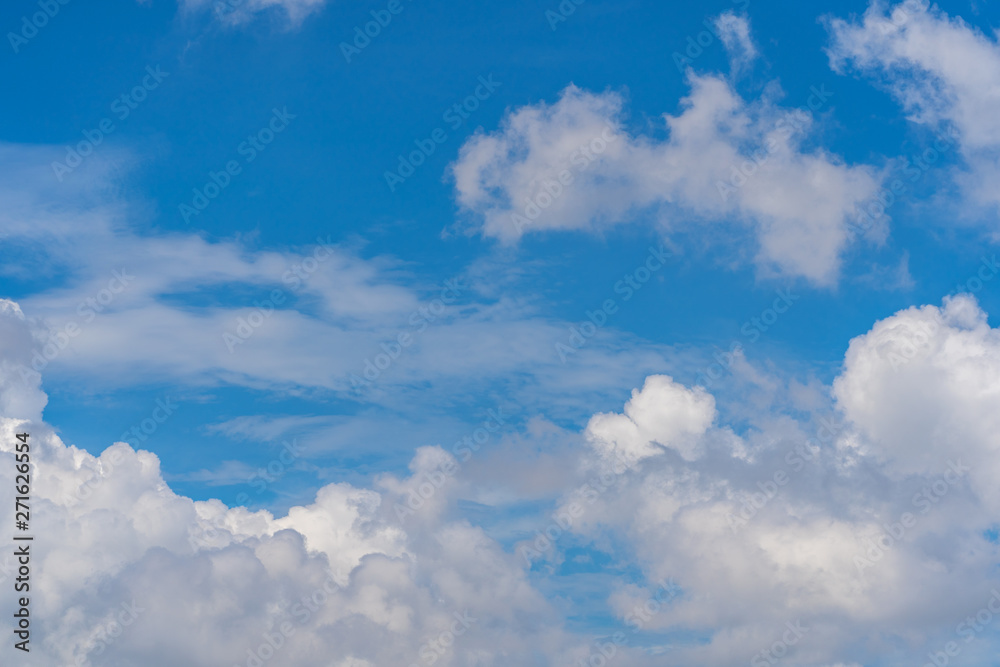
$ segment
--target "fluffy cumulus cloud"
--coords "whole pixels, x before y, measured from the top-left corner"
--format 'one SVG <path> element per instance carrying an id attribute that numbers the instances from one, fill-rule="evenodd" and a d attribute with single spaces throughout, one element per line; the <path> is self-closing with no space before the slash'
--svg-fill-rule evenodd
<path id="1" fill-rule="evenodd" d="M 565 495 L 558 512 L 578 535 L 605 543 L 613 534 L 642 565 L 648 582 L 669 582 L 669 588 L 622 586 L 608 601 L 623 622 L 638 630 L 668 633 L 667 664 L 731 665 L 736 664 L 881 664 L 880 660 L 921 663 L 953 641 L 970 665 L 995 654 L 993 619 L 1000 600 L 990 601 L 999 582 L 995 567 L 1000 551 L 991 530 L 996 528 L 997 503 L 1000 330 L 990 328 L 974 299 L 965 295 L 947 300 L 941 307 L 910 308 L 882 321 L 853 341 L 833 390 L 836 401 L 810 419 L 793 419 L 777 405 L 739 436 L 712 421 L 712 401 L 663 377 L 653 378 L 627 402 L 625 415 L 597 415 L 587 429 L 593 457 L 581 459 L 596 481 Z M 699 453 L 650 445 L 651 441 L 669 442 L 682 432 L 698 441 Z M 616 462 L 623 450 L 635 455 Z"/>
<path id="2" fill-rule="evenodd" d="M 561 530 L 639 569 L 646 584 L 620 580 L 606 601 L 625 631 L 604 647 L 628 665 L 676 664 L 870 664 L 877 659 L 917 660 L 955 640 L 971 664 L 996 652 L 988 626 L 964 621 L 990 605 L 1000 551 L 993 535 L 1000 498 L 995 490 L 1000 383 L 1000 336 L 971 297 L 959 296 L 941 305 L 901 310 L 852 341 L 830 401 L 804 416 L 777 397 L 738 431 L 722 422 L 714 397 L 662 375 L 649 377 L 617 413 L 596 414 L 573 446 L 561 450 L 558 466 L 555 512 Z M 14 434 L 29 431 L 36 468 L 33 496 L 33 602 L 37 658 L 46 664 L 73 664 L 87 655 L 94 664 L 314 665 L 319 654 L 332 665 L 575 664 L 593 654 L 593 638 L 569 632 L 534 582 L 539 571 L 523 555 L 531 541 L 506 548 L 454 510 L 471 486 L 453 483 L 460 462 L 438 446 L 417 449 L 407 477 L 382 476 L 370 490 L 339 482 L 323 487 L 309 505 L 293 507 L 284 517 L 180 497 L 163 481 L 156 455 L 117 442 L 97 457 L 65 443 L 39 418 L 46 401 L 30 363 L 33 331 L 15 303 L 0 302 L 3 347 L 0 368 L 0 503 L 12 508 Z M 498 444 L 508 459 L 524 456 L 524 445 Z M 9 595 L 0 605 L 4 620 L 14 618 Z M 646 650 L 630 641 L 642 632 Z M 14 576 L 10 557 L 3 576 Z M 523 438 L 543 437 L 529 428 Z M 534 463 L 520 462 L 526 476 Z"/>
<path id="3" fill-rule="evenodd" d="M 598 414 L 591 419 L 587 428 L 587 437 L 606 458 L 619 458 L 630 463 L 658 454 L 659 446 L 671 448 L 686 460 L 694 460 L 699 454 L 700 439 L 715 417 L 714 399 L 702 389 L 689 390 L 665 376 L 650 376 L 641 390 L 634 390 L 631 398 L 625 405 L 624 414 Z"/>
<path id="4" fill-rule="evenodd" d="M 332 665 L 532 663 L 541 654 L 554 665 L 569 645 L 557 620 L 516 562 L 476 526 L 444 520 L 439 512 L 422 511 L 419 533 L 406 533 L 375 491 L 335 483 L 320 490 L 313 504 L 294 508 L 283 518 L 178 496 L 163 482 L 157 456 L 117 442 L 96 457 L 63 442 L 38 418 L 45 401 L 37 374 L 30 370 L 30 327 L 15 304 L 0 301 L 0 324 L 5 332 L 0 381 L 0 457 L 3 461 L 1 502 L 13 509 L 15 434 L 28 431 L 35 470 L 32 493 L 31 602 L 34 615 L 32 657 L 39 665 L 85 664 L 202 665 L 316 665 L 318 655 Z M 11 637 L 15 598 L 5 595 L 1 604 L 4 632 Z M 16 564 L 8 551 L 1 566 L 7 584 L 16 574 Z M 4 521 L 13 522 L 12 509 L 4 509 Z"/>
<path id="5" fill-rule="evenodd" d="M 769 92 L 753 102 L 745 100 L 720 76 L 699 75 L 689 70 L 690 95 L 682 101 L 680 114 L 664 116 L 668 139 L 631 133 L 625 126 L 623 97 L 616 92 L 592 93 L 570 85 L 553 104 L 542 103 L 513 110 L 495 132 L 476 134 L 464 144 L 452 169 L 458 203 L 474 219 L 484 235 L 513 243 L 525 234 L 558 230 L 600 230 L 635 219 L 655 209 L 664 228 L 682 230 L 710 224 L 727 225 L 734 230 L 750 230 L 757 242 L 756 261 L 767 272 L 803 277 L 820 285 L 836 280 L 842 254 L 849 240 L 848 224 L 855 207 L 876 192 L 877 180 L 870 168 L 845 164 L 842 159 L 821 149 L 804 150 L 801 144 L 815 121 L 806 110 L 783 108 Z M 719 29 L 744 62 L 755 52 L 745 20 L 728 15 Z M 815 106 L 831 104 L 826 92 L 813 100 Z"/>
<path id="6" fill-rule="evenodd" d="M 946 137 L 937 148 L 947 153 L 952 145 L 948 135 L 956 132 L 961 153 L 969 169 L 958 177 L 980 203 L 996 205 L 1000 202 L 994 185 L 1000 175 L 1000 119 L 996 112 L 1000 99 L 1000 46 L 995 35 L 985 34 L 957 17 L 951 17 L 925 0 L 908 0 L 893 6 L 873 2 L 860 21 L 853 22 L 837 19 L 830 21 L 832 43 L 829 52 L 833 66 L 842 71 L 851 66 L 885 85 L 915 121 L 928 125 Z"/>

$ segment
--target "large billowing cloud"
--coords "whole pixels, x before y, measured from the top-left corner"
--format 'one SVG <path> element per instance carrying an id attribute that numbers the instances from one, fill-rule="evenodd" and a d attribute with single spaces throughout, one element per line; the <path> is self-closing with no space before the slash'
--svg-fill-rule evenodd
<path id="1" fill-rule="evenodd" d="M 667 139 L 632 133 L 625 126 L 623 97 L 616 92 L 592 93 L 570 85 L 555 103 L 527 106 L 511 111 L 497 131 L 475 135 L 466 142 L 451 169 L 459 205 L 475 218 L 484 235 L 512 243 L 527 233 L 562 230 L 598 231 L 658 211 L 664 229 L 690 230 L 702 226 L 734 223 L 751 231 L 757 242 L 756 260 L 765 271 L 806 278 L 820 285 L 834 282 L 850 235 L 847 227 L 856 206 L 872 196 L 878 184 L 871 168 L 850 165 L 823 149 L 805 150 L 800 146 L 815 121 L 809 111 L 781 107 L 771 93 L 747 102 L 721 76 L 699 75 L 689 70 L 690 95 L 683 100 L 680 114 L 664 116 Z M 731 16 L 723 33 L 745 59 L 753 53 L 744 22 Z M 808 98 L 816 109 L 832 104 L 830 90 L 818 89 Z"/>
<path id="2" fill-rule="evenodd" d="M 897 98 L 914 121 L 927 125 L 945 136 L 933 147 L 939 152 L 950 152 L 951 142 L 947 135 L 953 131 L 957 133 L 960 151 L 969 171 L 959 176 L 975 199 L 984 204 L 1000 204 L 995 184 L 1000 174 L 1000 118 L 996 111 L 1000 101 L 1000 46 L 995 35 L 987 35 L 957 17 L 951 17 L 923 0 L 908 0 L 891 7 L 873 2 L 859 23 L 835 19 L 830 22 L 833 41 L 829 50 L 833 67 L 843 70 L 849 65 L 879 81 Z M 937 159 L 930 152 L 928 159 Z"/>
<path id="3" fill-rule="evenodd" d="M 596 417 L 587 429 L 594 456 L 586 460 L 595 483 L 566 495 L 557 515 L 571 520 L 576 534 L 603 542 L 611 535 L 632 550 L 648 581 L 672 580 L 680 589 L 669 604 L 653 603 L 642 613 L 652 591 L 625 586 L 610 601 L 623 621 L 670 634 L 667 664 L 731 665 L 736 664 L 877 664 L 894 659 L 919 664 L 954 640 L 970 665 L 995 653 L 996 644 L 983 629 L 985 614 L 970 626 L 965 620 L 987 606 L 1000 583 L 995 568 L 1000 550 L 990 530 L 996 528 L 1000 398 L 1000 330 L 990 328 L 974 300 L 966 296 L 948 299 L 942 308 L 928 306 L 898 312 L 853 341 L 835 387 L 836 407 L 808 422 L 793 421 L 777 406 L 740 437 L 711 422 L 711 406 L 697 389 L 684 389 L 667 378 L 650 378 L 626 405 L 626 415 Z M 669 443 L 681 431 L 699 438 L 699 453 L 652 445 Z M 645 427 L 650 411 L 657 416 L 655 428 Z"/>
<path id="4" fill-rule="evenodd" d="M 31 605 L 34 614 L 31 656 L 36 664 L 143 664 L 151 667 L 181 665 L 316 665 L 320 655 L 329 665 L 494 664 L 498 661 L 528 664 L 542 654 L 553 665 L 573 646 L 562 633 L 559 622 L 518 564 L 479 528 L 424 510 L 418 532 L 406 533 L 377 492 L 336 483 L 322 488 L 310 506 L 295 507 L 283 518 L 178 496 L 164 483 L 156 455 L 117 442 L 97 457 L 64 443 L 38 417 L 45 398 L 30 367 L 30 326 L 13 302 L 0 303 L 0 326 L 5 334 L 0 369 L 0 438 L 3 521 L 12 526 L 15 433 L 29 432 L 34 473 L 32 492 Z M 1 603 L 4 633 L 11 638 L 14 598 L 5 594 Z M 15 573 L 9 553 L 2 569 L 7 586 Z"/>
<path id="5" fill-rule="evenodd" d="M 382 477 L 374 490 L 333 483 L 283 517 L 179 497 L 163 482 L 156 455 L 117 443 L 97 457 L 64 443 L 38 418 L 45 400 L 30 365 L 31 325 L 11 301 L 0 304 L 2 331 L 0 502 L 11 507 L 14 433 L 29 430 L 37 466 L 33 492 L 35 653 L 45 664 L 69 664 L 86 654 L 98 665 L 130 660 L 148 665 L 256 665 L 252 653 L 267 655 L 262 664 L 313 665 L 320 654 L 333 665 L 573 664 L 593 654 L 593 638 L 570 634 L 532 582 L 537 557 L 559 560 L 559 534 L 568 532 L 640 570 L 646 586 L 620 580 L 606 604 L 628 631 L 612 643 L 621 664 L 804 664 L 871 664 L 887 657 L 914 662 L 954 641 L 970 664 L 996 653 L 987 622 L 961 625 L 990 604 L 1000 550 L 990 531 L 996 529 L 1000 338 L 971 297 L 959 296 L 942 305 L 902 310 L 852 341 L 830 402 L 809 418 L 796 417 L 781 398 L 738 433 L 721 422 L 714 399 L 701 388 L 688 388 L 665 376 L 651 376 L 618 413 L 599 414 L 561 455 L 564 474 L 549 478 L 549 493 L 561 497 L 551 520 L 538 514 L 536 537 L 503 549 L 484 529 L 454 515 L 459 499 L 488 502 L 489 467 L 463 468 L 466 453 L 427 446 L 416 451 L 408 478 Z M 527 449 L 505 440 L 496 456 L 519 459 Z M 528 476 L 534 464 L 529 456 L 512 464 Z M 12 619 L 12 600 L 5 596 L 0 612 Z M 638 631 L 654 651 L 639 650 Z M 486 474 L 480 486 L 463 477 Z"/>

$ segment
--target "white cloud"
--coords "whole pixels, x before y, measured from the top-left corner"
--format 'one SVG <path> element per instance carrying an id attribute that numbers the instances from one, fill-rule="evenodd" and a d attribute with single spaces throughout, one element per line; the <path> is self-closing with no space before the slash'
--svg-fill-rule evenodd
<path id="1" fill-rule="evenodd" d="M 983 532 L 996 525 L 1000 398 L 1000 330 L 992 329 L 971 297 L 955 297 L 939 308 L 928 306 L 900 311 L 853 341 L 833 390 L 842 414 L 814 415 L 812 424 L 792 421 L 775 406 L 751 419 L 751 426 L 742 437 L 710 424 L 708 404 L 692 412 L 697 392 L 655 377 L 625 405 L 632 417 L 597 415 L 587 430 L 597 471 L 605 470 L 611 443 L 625 443 L 641 460 L 629 469 L 619 467 L 612 482 L 590 481 L 590 490 L 568 492 L 560 504 L 561 516 L 577 516 L 572 530 L 600 545 L 623 543 L 650 582 L 672 579 L 681 588 L 680 596 L 645 616 L 634 613 L 653 593 L 625 586 L 609 600 L 622 620 L 675 637 L 666 649 L 671 664 L 744 665 L 781 640 L 790 622 L 806 629 L 802 638 L 781 651 L 787 664 L 880 664 L 891 653 L 913 661 L 957 638 L 956 626 L 987 602 L 983 593 L 1000 584 L 994 569 L 1000 550 Z M 635 437 L 640 414 L 650 409 L 662 425 L 676 424 L 685 394 L 699 443 L 699 456 L 669 457 L 647 444 L 651 437 Z M 979 635 L 984 644 L 973 649 L 978 656 L 995 652 L 995 643 Z"/>
<path id="2" fill-rule="evenodd" d="M 17 335 L 5 336 L 0 369 L 0 447 L 3 519 L 12 523 L 15 432 L 29 431 L 34 472 L 32 492 L 32 560 L 33 658 L 41 664 L 73 664 L 86 655 L 96 664 L 119 662 L 158 666 L 256 664 L 247 651 L 270 653 L 266 643 L 281 644 L 268 664 L 316 666 L 317 655 L 343 665 L 423 663 L 422 651 L 440 652 L 441 663 L 509 659 L 525 664 L 539 654 L 555 662 L 570 645 L 546 604 L 513 560 L 476 527 L 425 514 L 419 533 L 404 533 L 377 492 L 336 483 L 320 489 L 313 504 L 293 508 L 285 518 L 225 506 L 219 501 L 195 502 L 172 492 L 162 479 L 156 455 L 117 443 L 97 457 L 63 443 L 36 415 L 43 398 L 32 373 L 20 373 L 31 361 L 28 325 L 11 302 L 2 302 L 0 326 Z M 10 636 L 14 599 L 4 595 L 0 625 Z M 432 643 L 464 618 L 469 629 L 434 649 Z"/>
<path id="3" fill-rule="evenodd" d="M 461 393 L 460 385 L 488 380 L 511 383 L 510 394 L 553 396 L 566 404 L 663 367 L 668 348 L 618 340 L 607 328 L 574 356 L 572 364 L 562 364 L 554 344 L 566 341 L 569 325 L 543 317 L 530 296 L 512 298 L 478 291 L 492 276 L 470 281 L 451 304 L 436 303 L 443 286 L 424 283 L 400 261 L 389 256 L 363 257 L 360 248 L 319 239 L 313 247 L 260 250 L 244 239 L 212 241 L 191 233 L 140 234 L 133 230 L 110 167 L 97 161 L 61 185 L 46 170 L 54 151 L 0 144 L 0 218 L 6 247 L 30 250 L 36 264 L 49 270 L 39 283 L 47 285 L 20 301 L 33 332 L 35 350 L 53 352 L 35 364 L 50 377 L 68 380 L 83 378 L 89 387 L 118 388 L 157 381 L 194 386 L 234 385 L 272 391 L 333 391 L 367 403 L 413 405 L 429 382 L 448 382 Z M 367 379 L 364 372 L 386 345 L 394 348 L 401 333 L 410 334 L 412 344 L 369 385 L 356 392 L 354 378 Z M 56 343 L 68 327 L 75 327 L 61 350 Z M 262 318 L 249 337 L 245 323 L 253 318 Z M 268 304 L 277 289 L 283 302 Z M 7 263 L 0 270 L 16 272 L 16 265 Z"/>
<path id="4" fill-rule="evenodd" d="M 741 16 L 729 11 L 718 16 L 714 21 L 720 38 L 730 55 L 730 67 L 735 74 L 749 67 L 759 54 L 752 38 L 749 21 L 745 16 Z"/>
<path id="5" fill-rule="evenodd" d="M 881 3 L 872 3 L 859 23 L 836 19 L 830 21 L 832 42 L 829 52 L 833 68 L 843 71 L 848 64 L 880 81 L 900 102 L 913 121 L 936 128 L 943 125 L 957 133 L 961 153 L 970 171 L 958 177 L 981 204 L 1000 204 L 995 185 L 1000 173 L 1000 116 L 995 112 L 1000 103 L 1000 46 L 995 35 L 987 35 L 957 17 L 952 17 L 920 0 L 907 0 L 890 8 Z"/>
<path id="6" fill-rule="evenodd" d="M 993 573 L 999 547 L 983 537 L 1000 507 L 995 489 L 997 416 L 1000 412 L 1000 336 L 969 297 L 955 297 L 940 307 L 909 308 L 883 321 L 852 342 L 834 392 L 843 414 L 828 422 L 795 422 L 773 405 L 740 437 L 721 424 L 711 395 L 654 375 L 627 400 L 622 414 L 597 414 L 574 447 L 562 447 L 542 486 L 585 507 L 570 529 L 600 549 L 622 543 L 621 556 L 653 582 L 672 577 L 681 593 L 640 623 L 644 631 L 670 632 L 671 644 L 662 648 L 672 663 L 722 665 L 746 662 L 796 627 L 805 628 L 785 659 L 802 664 L 873 664 L 891 645 L 913 660 L 953 637 L 955 625 L 985 604 L 982 592 L 1000 584 Z M 439 485 L 416 514 L 401 522 L 392 507 L 456 461 L 438 446 L 417 449 L 407 477 L 384 476 L 373 490 L 333 483 L 283 517 L 179 497 L 163 481 L 156 455 L 116 443 L 97 458 L 63 443 L 37 418 L 44 400 L 34 373 L 20 373 L 31 361 L 30 325 L 11 302 L 4 302 L 0 319 L 5 334 L 0 367 L 1 502 L 11 508 L 13 432 L 30 430 L 37 469 L 34 485 L 34 562 L 37 656 L 58 665 L 99 650 L 102 633 L 125 602 L 144 610 L 104 651 L 102 657 L 152 666 L 240 664 L 286 621 L 295 631 L 275 653 L 283 666 L 312 665 L 319 654 L 334 664 L 420 664 L 420 652 L 467 611 L 475 624 L 447 650 L 453 663 L 543 659 L 548 665 L 585 658 L 589 639 L 565 633 L 558 615 L 532 585 L 522 560 L 489 538 L 481 527 L 454 518 L 457 501 L 467 497 L 517 503 L 520 494 L 503 494 L 501 485 L 481 494 L 469 478 L 497 483 L 494 461 L 503 461 L 508 484 L 531 475 L 537 463 L 530 453 L 549 437 L 538 423 L 519 438 L 497 442 L 496 453 Z M 625 584 L 608 602 L 624 624 L 651 592 Z M 620 453 L 632 462 L 586 502 L 578 480 L 609 473 L 606 463 Z M 622 665 L 662 664 L 663 657 L 623 646 Z M 994 642 L 983 635 L 968 656 L 989 654 Z M 296 605 L 313 594 L 329 599 L 308 612 Z M 948 476 L 949 459 L 972 469 Z M 2 599 L 0 613 L 11 619 L 11 599 Z M 935 502 L 913 500 L 926 491 Z M 744 399 L 759 414 L 763 404 Z"/>
<path id="7" fill-rule="evenodd" d="M 319 11 L 325 6 L 327 0 L 182 0 L 183 7 L 189 11 L 199 11 L 210 9 L 222 23 L 235 26 L 247 23 L 259 14 L 268 10 L 278 9 L 282 11 L 291 27 L 297 27 L 310 15 Z"/>
<path id="8" fill-rule="evenodd" d="M 1000 473 L 997 456 L 1000 446 L 994 435 L 1000 431 L 1000 331 L 991 327 L 971 296 L 959 296 L 946 299 L 943 307 L 910 308 L 878 323 L 870 332 L 853 340 L 845 358 L 845 371 L 835 383 L 836 398 L 847 416 L 862 430 L 872 454 L 887 461 L 887 469 L 897 476 L 941 474 L 948 466 L 948 461 L 960 459 L 974 468 L 969 475 L 978 494 L 989 499 L 994 511 L 1000 509 L 1000 495 L 994 483 Z"/>
<path id="9" fill-rule="evenodd" d="M 745 226 L 756 236 L 756 260 L 763 271 L 803 277 L 818 284 L 834 283 L 848 239 L 847 222 L 855 207 L 876 191 L 877 180 L 868 167 L 846 165 L 841 159 L 822 150 L 802 151 L 799 143 L 813 121 L 804 111 L 780 108 L 769 94 L 754 102 L 746 102 L 721 77 L 688 73 L 692 93 L 683 100 L 680 115 L 664 117 L 669 139 L 630 134 L 624 125 L 622 97 L 614 92 L 595 94 L 570 85 L 555 103 L 527 106 L 510 112 L 497 132 L 476 134 L 464 144 L 451 170 L 460 207 L 480 221 L 482 234 L 512 243 L 527 233 L 561 230 L 595 231 L 628 222 L 652 210 L 661 210 L 663 228 L 707 233 L 704 227 L 728 222 L 733 242 Z M 736 22 L 728 34 L 737 39 Z"/>
<path id="10" fill-rule="evenodd" d="M 621 458 L 630 464 L 661 452 L 657 445 L 676 450 L 684 460 L 693 460 L 699 457 L 700 439 L 715 418 L 714 399 L 702 389 L 689 390 L 666 376 L 649 376 L 641 390 L 633 390 L 631 399 L 625 404 L 624 414 L 600 414 L 593 416 L 587 427 L 586 434 L 591 443 L 606 459 Z"/>

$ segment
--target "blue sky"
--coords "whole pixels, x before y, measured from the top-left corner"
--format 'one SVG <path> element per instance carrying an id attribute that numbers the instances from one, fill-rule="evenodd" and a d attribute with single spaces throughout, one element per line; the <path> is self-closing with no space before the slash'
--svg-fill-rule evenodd
<path id="1" fill-rule="evenodd" d="M 453 229 L 459 218 L 447 169 L 470 134 L 496 128 L 506 109 L 554 100 L 569 82 L 593 91 L 617 90 L 627 99 L 627 127 L 646 132 L 663 113 L 675 113 L 688 88 L 674 60 L 719 12 L 742 7 L 588 2 L 552 29 L 544 3 L 514 3 L 434 9 L 411 3 L 348 64 L 339 47 L 381 6 L 329 5 L 292 27 L 279 10 L 269 10 L 237 27 L 224 26 L 207 11 L 179 12 L 170 3 L 129 4 L 90 13 L 70 3 L 12 58 L 7 58 L 10 90 L 37 103 L 5 107 L 6 142 L 70 147 L 110 117 L 115 126 L 94 157 L 128 161 L 128 173 L 114 186 L 127 190 L 136 209 L 128 221 L 139 233 L 197 232 L 208 240 L 239 239 L 254 249 L 287 249 L 315 244 L 317 236 L 355 247 L 362 257 L 391 257 L 412 284 L 430 288 L 482 261 L 511 274 L 510 292 L 529 299 L 540 317 L 570 322 L 582 319 L 661 236 L 640 223 L 602 235 L 527 238 L 515 251 Z M 883 247 L 860 247 L 846 258 L 852 273 L 833 288 L 817 289 L 801 281 L 762 279 L 749 264 L 734 262 L 734 248 L 703 248 L 695 240 L 612 323 L 614 330 L 662 345 L 728 349 L 743 323 L 766 307 L 775 289 L 789 286 L 808 297 L 747 354 L 791 357 L 829 380 L 850 338 L 867 330 L 872 321 L 911 304 L 937 302 L 974 269 L 984 251 L 982 229 L 919 228 L 920 209 L 910 197 L 895 206 L 893 234 Z M 817 113 L 823 125 L 815 142 L 851 161 L 876 163 L 915 152 L 925 137 L 900 114 L 892 99 L 856 77 L 838 76 L 826 64 L 824 16 L 845 16 L 865 10 L 860 4 L 825 7 L 822 13 L 792 5 L 754 7 L 754 30 L 760 35 L 762 59 L 735 88 L 750 97 L 769 85 L 780 85 L 788 107 L 806 106 L 811 86 L 823 85 L 834 94 Z M 362 412 L 367 406 L 326 396 L 304 401 L 218 387 L 201 407 L 187 404 L 158 436 L 167 471 L 184 474 L 247 448 L 203 432 L 223 414 L 242 415 L 249 402 L 262 414 L 342 415 Z M 144 381 L 98 388 L 85 379 L 63 392 L 53 385 L 47 415 L 79 444 L 97 452 L 132 423 L 154 399 L 177 388 Z M 246 137 L 265 127 L 276 107 L 296 116 L 203 212 L 186 223 L 178 209 L 231 160 L 246 160 L 236 151 Z M 390 192 L 383 174 L 440 127 L 448 138 L 407 181 Z M 123 121 L 111 103 L 141 82 L 149 65 L 168 74 Z M 457 130 L 442 115 L 474 93 L 481 75 L 501 84 Z M 726 49 L 715 37 L 691 63 L 699 73 L 726 72 Z M 392 434 L 341 443 L 337 449 L 391 457 Z M 7 284 L 13 298 L 66 283 L 62 272 Z M 187 297 L 236 306 L 248 295 L 216 289 Z M 631 387 L 619 387 L 575 416 L 577 426 L 594 408 L 611 409 Z M 183 487 L 192 497 L 234 499 L 231 489 Z M 893 285 L 895 271 L 905 256 L 912 285 Z M 475 405 L 448 412 L 460 424 L 478 418 Z M 214 444 L 191 457 L 184 442 L 208 437 Z M 989 31 L 989 16 L 964 10 L 963 18 Z M 6 23 L 16 25 L 25 10 L 10 6 Z M 426 431 L 428 444 L 451 433 Z M 977 294 L 988 313 L 992 293 Z M 932 188 L 933 174 L 915 188 Z"/>
<path id="2" fill-rule="evenodd" d="M 999 53 L 995 11 L 978 2 L 878 4 L 580 2 L 360 3 L 308 0 L 129 2 L 95 5 L 13 2 L 0 9 L 8 103 L 0 111 L 2 297 L 13 301 L 6 368 L 25 367 L 3 417 L 30 420 L 87 468 L 115 441 L 154 454 L 170 496 L 189 509 L 188 532 L 222 503 L 231 518 L 229 550 L 287 527 L 305 538 L 304 558 L 323 563 L 347 589 L 365 580 L 363 557 L 412 558 L 456 525 L 482 536 L 531 590 L 498 600 L 496 623 L 524 642 L 519 664 L 575 664 L 588 640 L 627 628 L 624 599 L 643 599 L 662 577 L 675 577 L 689 605 L 643 629 L 621 663 L 641 665 L 666 652 L 672 664 L 736 664 L 768 645 L 768 629 L 710 604 L 712 549 L 772 548 L 784 534 L 813 536 L 773 554 L 774 586 L 807 591 L 817 580 L 790 554 L 833 553 L 814 533 L 825 519 L 835 542 L 897 516 L 910 488 L 930 480 L 948 455 L 990 452 L 998 297 L 996 275 Z M 813 617 L 823 640 L 792 654 L 799 665 L 893 664 L 922 657 L 953 617 L 907 617 L 905 595 L 873 614 L 882 637 L 845 644 L 833 627 L 865 627 L 863 595 L 852 607 L 833 583 L 822 600 L 791 594 L 770 599 L 776 610 Z M 824 447 L 824 471 L 798 483 L 800 497 L 743 545 L 691 531 L 712 496 L 724 507 L 771 473 L 790 442 L 806 439 L 829 417 L 849 425 Z M 915 577 L 921 557 L 960 571 L 925 588 L 974 598 L 995 549 L 937 525 L 924 530 L 896 567 Z M 517 558 L 593 474 L 624 455 L 632 475 L 538 562 Z M 451 455 L 458 463 L 426 524 L 393 525 L 393 508 Z M 425 634 L 388 624 L 400 652 L 362 643 L 335 656 L 343 667 L 412 659 Z M 968 535 L 994 530 L 988 479 L 972 477 L 960 487 Z M 464 648 L 448 650 L 449 664 L 494 664 L 503 633 Z M 545 606 L 538 637 L 505 620 L 537 605 Z M 147 656 L 154 640 L 136 635 L 119 645 L 122 658 Z M 888 204 L 862 232 L 849 231 L 880 196 Z M 465 462 L 455 444 L 478 432 L 487 437 Z M 50 651 L 61 660 L 94 650 L 82 640 Z M 915 361 L 897 373 L 896 344 L 908 361 L 913 329 L 919 332 Z M 725 582 L 769 575 L 727 563 Z M 23 26 L 44 4 L 53 15 L 34 31 Z M 969 547 L 983 560 L 945 557 L 950 548 Z M 892 583 L 880 579 L 863 593 L 877 598 Z M 144 572 L 147 550 L 123 559 Z M 684 554 L 662 545 L 687 539 Z M 233 662 L 221 647 L 211 660 Z"/>

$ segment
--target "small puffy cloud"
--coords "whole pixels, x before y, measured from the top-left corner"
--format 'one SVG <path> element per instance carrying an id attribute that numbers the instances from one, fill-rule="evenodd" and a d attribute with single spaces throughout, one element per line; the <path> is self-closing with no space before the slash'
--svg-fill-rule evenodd
<path id="1" fill-rule="evenodd" d="M 325 6 L 327 0 L 182 0 L 182 5 L 185 10 L 192 11 L 211 11 L 219 21 L 226 25 L 235 26 L 247 23 L 263 12 L 270 10 L 279 10 L 284 14 L 290 27 L 297 27 L 310 15 L 319 11 Z"/>
<path id="2" fill-rule="evenodd" d="M 720 38 L 730 55 L 731 69 L 735 74 L 748 67 L 758 55 L 757 49 L 752 39 L 749 21 L 745 16 L 741 16 L 730 11 L 722 14 L 715 19 L 715 26 Z"/>
<path id="3" fill-rule="evenodd" d="M 693 460 L 700 455 L 700 438 L 710 426 L 715 416 L 715 401 L 703 388 L 688 389 L 666 376 L 649 376 L 641 390 L 633 390 L 631 399 L 625 404 L 624 414 L 612 413 L 598 414 L 591 418 L 586 430 L 586 437 L 606 459 L 621 458 L 629 464 L 662 452 L 657 445 L 676 451 L 684 460 Z"/>
<path id="4" fill-rule="evenodd" d="M 961 153 L 970 170 L 958 177 L 979 203 L 1000 204 L 995 184 L 1000 174 L 1000 116 L 995 112 L 1000 104 L 1000 46 L 995 35 L 987 35 L 957 17 L 951 17 L 923 0 L 908 0 L 892 7 L 876 2 L 871 4 L 861 20 L 856 22 L 834 19 L 829 22 L 832 38 L 829 54 L 833 68 L 843 71 L 849 66 L 876 79 L 896 97 L 913 121 L 934 127 L 943 126 L 956 134 Z M 951 139 L 946 136 L 944 150 L 950 150 Z"/>
<path id="5" fill-rule="evenodd" d="M 735 239 L 741 229 L 749 229 L 757 241 L 756 261 L 763 271 L 807 278 L 816 284 L 829 284 L 836 280 L 841 256 L 848 243 L 848 220 L 857 205 L 873 195 L 878 183 L 870 168 L 850 165 L 823 150 L 802 150 L 799 143 L 813 123 L 808 112 L 780 107 L 770 95 L 748 103 L 721 77 L 688 73 L 692 93 L 682 101 L 680 114 L 664 116 L 668 139 L 630 134 L 623 121 L 624 100 L 616 92 L 592 93 L 570 85 L 553 104 L 541 103 L 512 110 L 495 133 L 480 132 L 467 140 L 451 168 L 458 204 L 475 219 L 482 234 L 511 244 L 527 233 L 578 230 L 597 232 L 659 210 L 664 228 L 691 230 L 711 224 L 730 225 Z M 742 19 L 734 17 L 725 21 L 730 41 L 740 45 Z"/>

